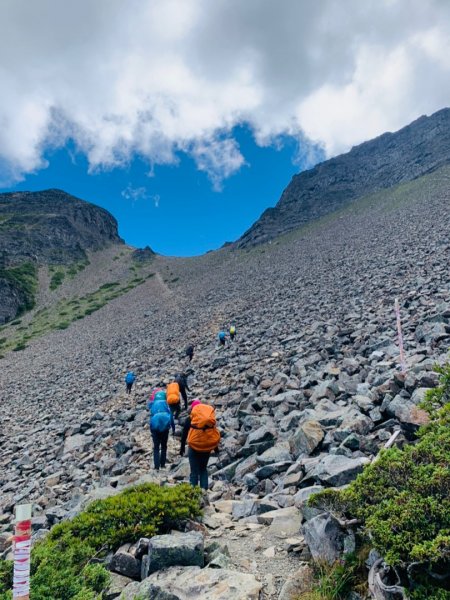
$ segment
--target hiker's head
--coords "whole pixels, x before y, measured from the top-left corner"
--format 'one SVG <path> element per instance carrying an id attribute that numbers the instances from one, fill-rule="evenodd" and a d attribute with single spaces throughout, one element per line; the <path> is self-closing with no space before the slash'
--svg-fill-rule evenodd
<path id="1" fill-rule="evenodd" d="M 198 398 L 197 398 L 193 400 L 191 404 L 191 410 L 196 406 L 202 403 L 201 402 Z"/>

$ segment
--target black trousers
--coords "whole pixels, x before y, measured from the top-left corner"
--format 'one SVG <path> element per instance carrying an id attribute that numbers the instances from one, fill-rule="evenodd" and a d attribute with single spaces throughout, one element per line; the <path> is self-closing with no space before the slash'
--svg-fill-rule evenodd
<path id="1" fill-rule="evenodd" d="M 186 390 L 182 387 L 180 385 L 180 393 L 184 402 L 185 411 L 187 408 L 187 395 Z"/>
<path id="2" fill-rule="evenodd" d="M 188 455 L 190 466 L 190 482 L 192 486 L 200 485 L 200 487 L 206 490 L 208 489 L 208 476 L 207 467 L 210 455 L 210 452 L 199 452 L 189 447 Z"/>
<path id="3" fill-rule="evenodd" d="M 180 414 L 181 409 L 181 405 L 179 401 L 177 404 L 169 404 L 169 408 L 172 414 L 174 419 L 178 419 Z"/>
<path id="4" fill-rule="evenodd" d="M 168 438 L 169 434 L 169 430 L 163 432 L 151 431 L 154 447 L 154 466 L 157 471 L 160 467 L 164 467 L 166 463 Z"/>
<path id="5" fill-rule="evenodd" d="M 128 383 L 127 381 L 126 386 L 126 392 L 129 394 L 131 391 L 133 383 Z"/>

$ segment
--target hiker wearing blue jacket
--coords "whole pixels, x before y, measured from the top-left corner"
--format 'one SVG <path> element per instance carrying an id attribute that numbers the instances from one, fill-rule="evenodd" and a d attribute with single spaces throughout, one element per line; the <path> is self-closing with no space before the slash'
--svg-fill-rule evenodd
<path id="1" fill-rule="evenodd" d="M 135 372 L 130 371 L 125 375 L 126 391 L 129 395 L 130 394 L 134 381 L 135 383 L 136 377 L 134 373 Z"/>
<path id="2" fill-rule="evenodd" d="M 172 428 L 173 436 L 175 432 L 175 424 L 174 419 L 166 400 L 164 390 L 155 395 L 153 402 L 149 403 L 150 413 L 150 427 L 154 448 L 154 466 L 156 470 L 165 467 L 167 454 L 167 446 L 170 428 Z"/>
<path id="3" fill-rule="evenodd" d="M 226 339 L 226 335 L 224 331 L 220 331 L 218 335 L 219 344 L 222 346 L 225 346 Z"/>

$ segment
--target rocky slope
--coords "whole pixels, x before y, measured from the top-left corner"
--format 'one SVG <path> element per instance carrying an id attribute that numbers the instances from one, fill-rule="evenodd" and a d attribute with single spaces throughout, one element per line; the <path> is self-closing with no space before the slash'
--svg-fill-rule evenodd
<path id="1" fill-rule="evenodd" d="M 284 191 L 276 206 L 265 211 L 258 221 L 237 242 L 238 247 L 247 247 L 263 243 L 306 223 L 332 212 L 353 201 L 372 192 L 412 180 L 432 171 L 450 162 L 450 109 L 446 108 L 428 117 L 423 116 L 396 133 L 386 133 L 375 139 L 357 146 L 349 152 L 326 161 L 309 170 L 294 176 L 291 182 Z"/>
<path id="2" fill-rule="evenodd" d="M 103 494 L 145 475 L 151 470 L 151 445 L 148 432 L 146 402 L 151 388 L 186 366 L 182 352 L 188 341 L 197 345 L 190 376 L 192 394 L 215 404 L 224 436 L 220 455 L 211 460 L 213 483 L 205 525 L 210 536 L 215 531 L 231 550 L 230 569 L 257 573 L 265 598 L 287 598 L 287 579 L 301 559 L 320 555 L 322 546 L 332 553 L 351 541 L 335 522 L 337 546 L 325 546 L 323 518 L 306 508 L 305 500 L 315 488 L 345 485 L 374 457 L 395 431 L 400 431 L 395 443 L 404 444 L 425 417 L 417 406 L 426 389 L 437 384 L 432 364 L 446 359 L 450 336 L 450 309 L 449 166 L 429 175 L 376 194 L 269 244 L 247 250 L 224 250 L 195 259 L 152 259 L 155 276 L 65 329 L 34 340 L 25 351 L 5 355 L 0 374 L 1 403 L 0 520 L 7 533 L 14 504 L 27 499 L 35 502 L 35 529 L 45 528 L 67 515 L 88 493 Z M 408 369 L 406 375 L 400 374 L 393 305 L 396 296 L 400 301 Z M 172 439 L 170 480 L 181 481 L 187 478 L 187 460 L 177 458 L 178 442 Z M 216 331 L 232 322 L 237 326 L 238 340 L 224 348 L 217 348 Z M 133 396 L 124 396 L 123 375 L 130 367 L 139 375 Z"/>
<path id="3" fill-rule="evenodd" d="M 0 324 L 11 320 L 20 312 L 32 305 L 33 290 L 27 289 L 17 267 L 26 264 L 36 266 L 44 264 L 67 264 L 85 260 L 87 251 L 96 251 L 109 245 L 123 243 L 118 234 L 116 219 L 105 210 L 70 195 L 60 190 L 52 189 L 39 192 L 17 192 L 0 194 Z"/>

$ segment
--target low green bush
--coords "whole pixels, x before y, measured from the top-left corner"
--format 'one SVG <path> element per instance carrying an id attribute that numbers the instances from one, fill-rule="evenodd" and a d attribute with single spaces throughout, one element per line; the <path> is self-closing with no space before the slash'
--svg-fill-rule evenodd
<path id="1" fill-rule="evenodd" d="M 61 285 L 65 277 L 65 273 L 61 270 L 56 270 L 53 274 L 50 280 L 50 288 L 52 291 L 54 290 Z"/>
<path id="2" fill-rule="evenodd" d="M 36 600 L 94 600 L 102 597 L 102 591 L 108 586 L 109 574 L 102 564 L 97 562 L 124 543 L 136 541 L 141 537 L 150 537 L 156 534 L 167 532 L 182 521 L 199 515 L 201 491 L 186 484 L 170 487 L 161 487 L 155 484 L 144 484 L 126 490 L 118 495 L 95 501 L 83 512 L 70 521 L 65 521 L 55 526 L 44 540 L 36 544 L 32 551 L 31 572 L 31 599 Z M 11 583 L 11 563 L 0 560 L 0 600 L 9 600 Z"/>
<path id="3" fill-rule="evenodd" d="M 14 267 L 0 268 L 0 277 L 9 281 L 14 285 L 19 288 L 23 295 L 23 299 L 18 312 L 19 314 L 32 309 L 35 304 L 35 298 L 37 290 L 38 281 L 37 276 L 37 267 L 35 263 L 31 262 L 25 262 L 20 265 Z"/>
<path id="4" fill-rule="evenodd" d="M 25 343 L 21 342 L 11 349 L 15 352 L 22 351 L 27 347 Z"/>

